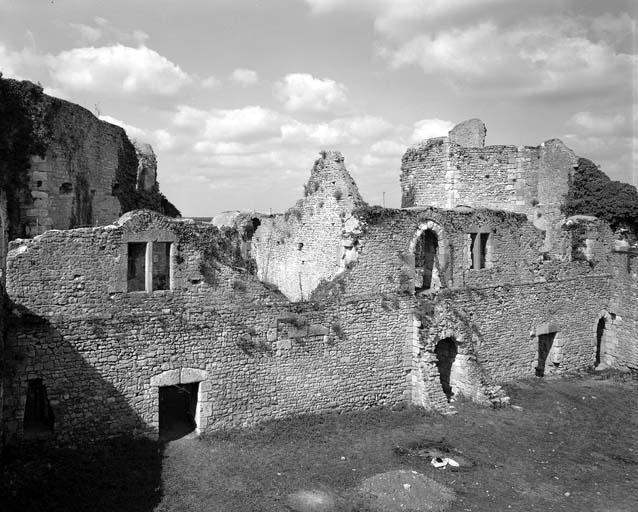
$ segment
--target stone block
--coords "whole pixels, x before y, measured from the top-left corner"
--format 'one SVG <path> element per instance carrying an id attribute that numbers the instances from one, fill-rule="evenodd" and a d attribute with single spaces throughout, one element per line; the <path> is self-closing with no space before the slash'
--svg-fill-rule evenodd
<path id="1" fill-rule="evenodd" d="M 180 369 L 174 369 L 165 371 L 158 375 L 151 377 L 150 384 L 151 382 L 151 386 L 155 386 L 159 387 L 164 386 L 176 385 L 180 383 Z"/>
<path id="2" fill-rule="evenodd" d="M 449 140 L 464 147 L 470 147 L 483 148 L 485 144 L 486 128 L 484 123 L 479 119 L 470 119 L 456 125 L 449 133 Z"/>
<path id="3" fill-rule="evenodd" d="M 191 368 L 184 368 L 181 370 L 180 383 L 185 384 L 203 381 L 207 379 L 207 371 L 203 370 Z"/>

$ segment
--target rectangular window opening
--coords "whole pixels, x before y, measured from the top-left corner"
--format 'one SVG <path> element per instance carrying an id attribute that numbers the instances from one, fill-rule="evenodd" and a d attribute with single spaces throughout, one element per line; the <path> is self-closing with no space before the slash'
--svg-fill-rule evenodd
<path id="1" fill-rule="evenodd" d="M 54 418 L 47 395 L 46 388 L 43 383 L 42 379 L 32 379 L 28 381 L 27 397 L 24 414 L 24 434 L 44 434 L 53 430 Z"/>
<path id="2" fill-rule="evenodd" d="M 152 286 L 153 290 L 170 290 L 170 258 L 171 242 L 154 242 L 152 248 Z"/>
<path id="3" fill-rule="evenodd" d="M 145 283 L 146 263 L 146 242 L 139 243 L 135 242 L 133 243 L 128 243 L 128 255 L 127 288 L 128 292 L 135 291 L 145 291 L 146 289 Z"/>

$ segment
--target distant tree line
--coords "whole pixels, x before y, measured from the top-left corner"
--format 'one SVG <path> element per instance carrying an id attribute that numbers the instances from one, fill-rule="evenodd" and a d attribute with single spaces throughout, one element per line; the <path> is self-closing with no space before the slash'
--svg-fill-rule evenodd
<path id="1" fill-rule="evenodd" d="M 566 215 L 593 215 L 608 222 L 614 231 L 628 230 L 631 237 L 635 239 L 638 237 L 638 192 L 635 186 L 617 181 L 613 181 L 591 161 L 585 158 L 579 158 L 578 165 L 570 179 L 569 188 L 563 210 Z"/>

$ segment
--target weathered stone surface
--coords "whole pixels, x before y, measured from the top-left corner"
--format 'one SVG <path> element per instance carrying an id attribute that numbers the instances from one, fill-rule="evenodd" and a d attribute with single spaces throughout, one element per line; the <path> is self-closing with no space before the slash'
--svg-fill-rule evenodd
<path id="1" fill-rule="evenodd" d="M 303 199 L 283 216 L 236 215 L 230 228 L 173 219 L 148 211 L 129 212 L 112 225 L 63 231 L 50 230 L 34 238 L 12 242 L 7 259 L 7 291 L 13 307 L 5 322 L 7 359 L 3 378 L 4 432 L 8 439 L 22 439 L 28 381 L 42 379 L 55 419 L 53 438 L 61 443 L 121 434 L 157 435 L 159 420 L 158 387 L 199 383 L 194 416 L 200 432 L 242 426 L 294 414 L 407 403 L 443 410 L 448 408 L 445 378 L 454 394 L 499 406 L 509 403 L 498 383 L 532 375 L 544 364 L 544 374 L 559 374 L 592 366 L 597 358 L 606 366 L 638 367 L 638 273 L 634 249 L 616 244 L 606 223 L 590 217 L 550 223 L 554 231 L 550 253 L 546 237 L 525 214 L 481 207 L 384 209 L 365 205 L 337 152 L 325 152 L 315 164 Z M 422 163 L 437 154 L 477 149 L 476 162 L 493 149 L 462 148 L 443 138 L 420 145 Z M 537 153 L 535 159 L 565 163 L 571 157 L 559 142 L 549 142 L 543 148 L 560 155 L 556 158 Z M 450 367 L 443 368 L 439 343 L 448 338 Z M 148 265 L 166 266 L 159 290 L 158 277 Z M 128 292 L 129 280 L 142 276 L 140 289 Z M 553 345 L 541 356 L 541 343 L 550 336 Z M 132 277 L 128 254 L 136 255 L 131 266 L 142 271 Z M 424 180 L 412 192 L 421 202 Z M 490 169 L 498 171 L 498 157 Z M 425 234 L 431 245 L 424 250 Z"/>
<path id="2" fill-rule="evenodd" d="M 459 135 L 458 140 L 451 137 L 426 140 L 409 148 L 403 156 L 401 172 L 402 207 L 421 207 L 434 206 L 444 208 L 452 208 L 459 205 L 466 206 L 499 209 L 523 213 L 541 229 L 546 231 L 545 252 L 554 250 L 563 217 L 561 210 L 568 188 L 570 175 L 577 164 L 577 156 L 558 139 L 549 140 L 536 147 L 522 146 L 484 146 L 480 144 L 459 143 L 464 139 Z M 481 121 L 473 120 L 467 125 L 468 133 L 480 133 Z M 465 122 L 457 126 L 460 134 L 467 133 Z"/>
<path id="3" fill-rule="evenodd" d="M 313 167 L 309 181 L 305 186 L 305 196 L 284 214 L 264 217 L 252 240 L 252 254 L 257 263 L 259 278 L 263 281 L 275 284 L 284 295 L 294 301 L 308 299 L 321 282 L 330 280 L 345 269 L 347 248 L 342 240 L 349 235 L 345 224 L 354 208 L 363 204 L 363 200 L 354 181 L 345 167 L 343 155 L 337 151 L 323 151 Z"/>
<path id="4" fill-rule="evenodd" d="M 458 124 L 450 131 L 448 135 L 450 142 L 457 144 L 464 147 L 473 147 L 480 148 L 484 147 L 486 134 L 486 125 L 479 119 L 470 119 Z"/>
<path id="5" fill-rule="evenodd" d="M 24 194 L 15 195 L 19 205 L 18 226 L 12 226 L 12 232 L 31 237 L 50 229 L 61 229 L 108 224 L 115 221 L 123 212 L 138 208 L 148 208 L 170 215 L 179 214 L 174 206 L 161 195 L 157 183 L 157 163 L 151 147 L 145 144 L 138 145 L 138 154 L 122 128 L 99 119 L 85 108 L 67 101 L 42 94 L 39 100 L 31 106 L 29 115 L 39 119 L 42 142 L 45 147 L 43 155 L 31 155 L 31 165 L 26 177 L 27 189 Z M 26 88 L 35 86 L 26 82 L 15 82 L 16 87 Z"/>
<path id="6" fill-rule="evenodd" d="M 147 192 L 151 192 L 158 186 L 157 181 L 157 158 L 150 144 L 144 143 L 137 141 L 133 141 L 138 161 L 137 183 L 136 188 Z"/>
<path id="7" fill-rule="evenodd" d="M 150 385 L 159 387 L 164 386 L 168 386 L 180 384 L 181 381 L 180 376 L 180 369 L 175 369 L 173 370 L 168 370 L 158 375 L 151 377 L 150 381 Z"/>

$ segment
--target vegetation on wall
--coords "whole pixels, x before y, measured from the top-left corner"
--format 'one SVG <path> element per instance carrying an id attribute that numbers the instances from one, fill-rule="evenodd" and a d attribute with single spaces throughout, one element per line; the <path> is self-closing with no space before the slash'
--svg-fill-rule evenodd
<path id="1" fill-rule="evenodd" d="M 638 192 L 635 186 L 617 181 L 613 181 L 592 162 L 584 158 L 579 158 L 577 167 L 571 177 L 563 211 L 567 215 L 593 215 L 608 222 L 615 231 L 628 228 L 630 235 L 634 238 L 638 237 Z"/>
<path id="2" fill-rule="evenodd" d="M 27 186 L 31 155 L 43 156 L 46 149 L 46 132 L 43 121 L 43 92 L 41 87 L 26 81 L 21 82 L 10 79 L 4 79 L 0 72 L 0 189 L 4 190 L 7 196 L 8 234 L 10 239 L 24 236 L 24 225 L 20 217 L 20 204 L 29 203 L 31 199 Z"/>

